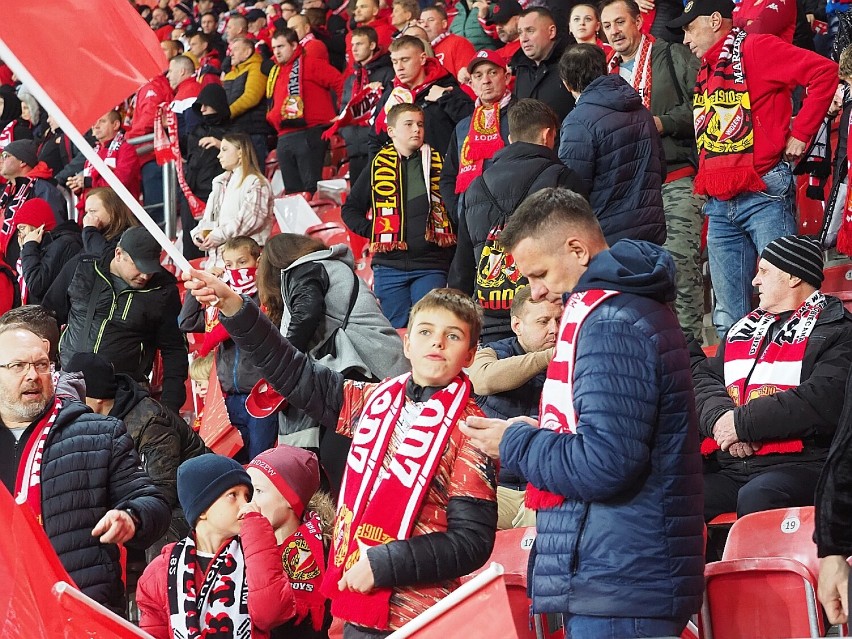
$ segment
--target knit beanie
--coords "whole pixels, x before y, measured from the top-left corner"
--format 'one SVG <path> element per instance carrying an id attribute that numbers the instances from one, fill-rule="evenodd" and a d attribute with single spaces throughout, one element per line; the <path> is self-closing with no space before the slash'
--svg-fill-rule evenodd
<path id="1" fill-rule="evenodd" d="M 212 453 L 208 453 L 184 461 L 177 469 L 177 486 L 178 498 L 188 523 L 194 529 L 198 519 L 217 499 L 229 489 L 241 485 L 248 486 L 251 495 L 252 487 L 250 477 L 238 462 L 230 458 Z"/>
<path id="2" fill-rule="evenodd" d="M 38 147 L 32 140 L 26 139 L 12 141 L 3 148 L 4 152 L 16 158 L 24 163 L 31 168 L 35 167 L 38 162 Z"/>
<path id="3" fill-rule="evenodd" d="M 316 455 L 304 449 L 287 445 L 280 444 L 275 448 L 270 449 L 260 454 L 248 464 L 248 468 L 255 468 L 267 475 L 282 495 L 289 503 L 298 517 L 301 518 L 310 499 L 319 488 L 320 484 L 319 467 Z"/>
<path id="4" fill-rule="evenodd" d="M 48 232 L 56 227 L 56 216 L 53 210 L 47 201 L 41 198 L 31 198 L 23 203 L 15 214 L 13 222 L 16 226 L 19 224 L 26 224 L 36 227 L 43 225 Z"/>
<path id="5" fill-rule="evenodd" d="M 816 241 L 804 236 L 792 235 L 779 238 L 769 243 L 760 257 L 788 274 L 798 277 L 815 288 L 820 288 L 824 278 L 824 264 L 821 246 Z"/>
<path id="6" fill-rule="evenodd" d="M 71 358 L 64 370 L 68 372 L 82 372 L 85 383 L 86 397 L 97 399 L 112 399 L 116 398 L 117 386 L 113 365 L 99 354 L 86 352 L 77 352 Z"/>

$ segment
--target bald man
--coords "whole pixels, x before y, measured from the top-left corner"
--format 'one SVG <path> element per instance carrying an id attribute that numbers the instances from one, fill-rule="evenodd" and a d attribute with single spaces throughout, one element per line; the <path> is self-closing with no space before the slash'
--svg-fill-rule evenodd
<path id="1" fill-rule="evenodd" d="M 302 46 L 305 56 L 320 59 L 329 63 L 329 55 L 328 50 L 325 44 L 316 38 L 312 30 L 311 24 L 306 16 L 301 14 L 296 14 L 287 20 L 287 27 L 294 30 L 299 38 L 299 44 Z"/>

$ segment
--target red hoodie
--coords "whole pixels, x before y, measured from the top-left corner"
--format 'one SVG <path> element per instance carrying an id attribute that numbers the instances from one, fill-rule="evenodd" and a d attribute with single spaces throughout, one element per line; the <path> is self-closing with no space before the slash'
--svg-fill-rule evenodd
<path id="1" fill-rule="evenodd" d="M 305 55 L 301 45 L 297 45 L 293 56 L 287 64 L 282 65 L 273 89 L 271 106 L 267 114 L 266 119 L 279 136 L 312 127 L 329 124 L 337 115 L 329 92 L 333 91 L 337 96 L 342 96 L 344 76 L 327 62 L 317 58 Z M 293 64 L 297 58 L 301 60 L 302 67 L 301 96 L 304 106 L 304 115 L 305 125 L 300 127 L 283 127 L 281 115 L 283 105 L 289 95 L 289 78 Z"/>
<path id="2" fill-rule="evenodd" d="M 743 60 L 754 125 L 754 164 L 756 172 L 762 176 L 774 167 L 782 158 L 789 134 L 807 145 L 817 131 L 837 88 L 838 69 L 837 64 L 817 54 L 794 46 L 773 35 L 751 34 L 743 40 Z M 802 106 L 791 127 L 792 108 L 791 92 L 798 85 L 806 86 L 807 93 Z M 715 65 L 725 39 L 723 36 L 705 55 L 701 64 Z M 784 64 L 766 64 L 767 60 L 783 60 Z"/>
<path id="3" fill-rule="evenodd" d="M 152 133 L 154 129 L 154 119 L 156 115 L 158 105 L 163 102 L 168 103 L 174 99 L 174 95 L 167 78 L 163 75 L 158 75 L 140 88 L 136 96 L 136 104 L 130 128 L 127 133 L 127 138 L 133 138 Z M 140 166 L 154 160 L 153 150 L 139 158 Z"/>

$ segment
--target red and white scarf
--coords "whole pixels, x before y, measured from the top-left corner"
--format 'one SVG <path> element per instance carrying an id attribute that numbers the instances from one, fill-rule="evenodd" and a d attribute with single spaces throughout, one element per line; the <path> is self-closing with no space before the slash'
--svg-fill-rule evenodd
<path id="1" fill-rule="evenodd" d="M 45 413 L 36 425 L 26 442 L 22 455 L 16 478 L 15 489 L 15 497 L 18 504 L 27 504 L 35 515 L 38 522 L 43 525 L 41 493 L 41 474 L 44 449 L 51 427 L 55 422 L 61 407 L 61 400 L 57 395 L 54 399 L 53 407 Z"/>
<path id="2" fill-rule="evenodd" d="M 655 38 L 649 34 L 643 34 L 635 56 L 631 81 L 631 85 L 639 94 L 646 109 L 650 109 L 652 86 L 651 48 Z M 618 74 L 623 60 L 622 56 L 613 50 L 613 55 L 609 58 L 608 68 L 610 73 Z"/>
<path id="3" fill-rule="evenodd" d="M 234 537 L 221 548 L 211 562 L 199 588 L 196 577 L 201 571 L 198 565 L 197 550 L 193 537 L 189 536 L 177 543 L 171 552 L 167 581 L 170 622 L 173 639 L 203 639 L 215 637 L 225 639 L 250 639 L 252 635 L 251 621 L 249 616 L 245 558 L 239 537 Z"/>
<path id="4" fill-rule="evenodd" d="M 764 340 L 779 316 L 757 308 L 735 324 L 728 332 L 725 348 L 724 374 L 726 389 L 735 406 L 743 406 L 751 400 L 795 388 L 801 383 L 802 364 L 810 336 L 820 314 L 827 304 L 825 296 L 819 291 L 815 291 L 779 329 L 765 349 L 761 352 Z M 802 440 L 786 440 L 765 443 L 756 451 L 756 455 L 797 453 L 803 450 Z M 701 445 L 701 454 L 708 455 L 720 448 L 713 438 L 706 438 Z"/>
<path id="5" fill-rule="evenodd" d="M 22 305 L 26 305 L 28 301 L 28 290 L 24 276 L 22 264 L 22 258 L 19 256 L 16 262 L 17 281 L 19 287 Z"/>
<path id="6" fill-rule="evenodd" d="M 10 179 L 0 195 L 0 211 L 3 215 L 2 228 L 0 232 L 0 248 L 3 254 L 6 254 L 9 243 L 16 235 L 16 224 L 14 218 L 16 213 L 23 203 L 30 199 L 33 195 L 36 178 L 22 178 L 20 186 L 17 186 L 17 179 Z"/>
<path id="7" fill-rule="evenodd" d="M 468 133 L 462 144 L 459 159 L 459 167 L 456 182 L 455 193 L 463 193 L 475 178 L 482 174 L 485 160 L 493 158 L 494 154 L 506 145 L 500 130 L 501 110 L 507 107 L 512 98 L 511 92 L 507 91 L 497 104 L 486 105 L 482 104 L 481 99 L 477 99 L 474 113 L 472 114 Z"/>
<path id="8" fill-rule="evenodd" d="M 852 144 L 847 143 L 847 187 L 846 196 L 843 209 L 843 215 L 838 232 L 837 241 L 837 250 L 846 255 L 852 255 L 852 187 L 852 149 Z M 850 117 L 847 132 L 847 140 L 852 139 L 848 136 L 852 133 L 852 117 Z"/>
<path id="9" fill-rule="evenodd" d="M 206 356 L 220 344 L 230 339 L 230 335 L 220 321 L 218 307 L 209 306 L 205 307 L 205 335 L 198 352 L 201 357 Z M 222 277 L 223 281 L 239 294 L 252 296 L 257 293 L 256 273 L 257 267 L 235 269 L 226 269 Z"/>
<path id="10" fill-rule="evenodd" d="M 322 586 L 323 591 L 332 601 L 332 615 L 356 624 L 372 628 L 387 629 L 389 625 L 389 604 L 392 588 L 376 588 L 368 594 L 338 590 L 337 584 L 345 572 L 354 565 L 368 548 L 408 538 L 454 428 L 470 397 L 471 385 L 466 375 L 461 375 L 427 401 L 405 434 L 387 468 L 382 465 L 406 401 L 405 389 L 410 373 L 380 383 L 365 405 L 354 434 L 341 487 L 328 568 Z"/>
<path id="11" fill-rule="evenodd" d="M 564 434 L 575 434 L 579 417 L 573 401 L 573 386 L 575 373 L 576 343 L 582 324 L 597 307 L 606 300 L 618 294 L 618 291 L 596 289 L 572 294 L 566 303 L 559 330 L 559 335 L 554 356 L 547 370 L 547 377 L 543 386 L 540 402 L 540 427 Z M 525 499 L 527 507 L 537 510 L 559 506 L 564 500 L 563 496 L 551 493 L 528 484 Z"/>
<path id="12" fill-rule="evenodd" d="M 164 102 L 158 105 L 157 114 L 154 120 L 154 141 L 155 159 L 160 167 L 170 162 L 174 162 L 179 186 L 188 203 L 191 213 L 195 219 L 200 219 L 205 209 L 205 203 L 193 194 L 185 178 L 183 162 L 179 146 L 179 142 L 177 116 L 168 104 Z M 162 124 L 165 118 L 165 126 Z"/>
<path id="13" fill-rule="evenodd" d="M 290 580 L 295 596 L 297 615 L 294 623 L 299 624 L 309 613 L 314 630 L 320 631 L 324 622 L 326 597 L 322 594 L 321 589 L 325 563 L 320 515 L 314 512 L 308 512 L 302 525 L 289 537 L 281 545 L 283 567 Z"/>
<path id="14" fill-rule="evenodd" d="M 124 141 L 125 137 L 123 132 L 119 131 L 109 144 L 106 155 L 103 159 L 105 164 L 111 168 L 115 169 L 115 159 L 118 153 L 118 151 Z M 83 171 L 83 177 L 93 177 L 94 171 L 93 166 L 89 160 L 86 160 Z M 99 142 L 95 149 L 98 153 L 102 147 L 102 146 Z"/>

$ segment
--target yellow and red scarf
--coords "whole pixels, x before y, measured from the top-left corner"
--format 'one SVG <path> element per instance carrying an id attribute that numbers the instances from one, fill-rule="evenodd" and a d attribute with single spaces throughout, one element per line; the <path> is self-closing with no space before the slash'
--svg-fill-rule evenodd
<path id="1" fill-rule="evenodd" d="M 395 250 L 407 250 L 408 246 L 405 240 L 405 212 L 406 198 L 403 190 L 402 159 L 392 143 L 388 143 L 377 154 L 371 163 L 372 179 L 371 185 L 373 215 L 370 251 L 374 253 L 389 252 Z M 422 167 L 429 200 L 430 210 L 426 224 L 425 239 L 442 247 L 452 246 L 456 244 L 456 236 L 452 229 L 440 192 L 440 178 L 443 162 L 439 152 L 424 144 L 420 149 Z"/>
<path id="2" fill-rule="evenodd" d="M 310 615 L 313 628 L 317 631 L 322 629 L 325 613 L 326 598 L 321 591 L 325 563 L 322 534 L 322 525 L 319 515 L 314 512 L 308 512 L 301 526 L 289 537 L 281 545 L 283 567 L 290 580 L 295 595 L 297 615 L 294 623 L 299 624 L 306 616 Z"/>
<path id="3" fill-rule="evenodd" d="M 462 374 L 428 400 L 405 434 L 386 470 L 383 463 L 406 401 L 405 390 L 410 373 L 379 383 L 366 403 L 353 436 L 340 492 L 328 568 L 322 586 L 323 591 L 332 601 L 332 614 L 352 623 L 372 628 L 387 629 L 389 625 L 389 605 L 392 588 L 375 588 L 368 594 L 338 590 L 337 584 L 345 572 L 354 565 L 368 548 L 408 538 L 456 424 L 467 405 L 471 392 L 470 380 Z"/>
<path id="4" fill-rule="evenodd" d="M 471 117 L 470 126 L 467 136 L 463 142 L 459 156 L 459 167 L 456 182 L 455 193 L 462 193 L 467 189 L 475 178 L 482 174 L 485 161 L 493 158 L 494 154 L 506 145 L 500 130 L 501 110 L 507 107 L 512 98 L 511 92 L 507 91 L 498 103 L 487 105 L 482 104 L 481 100 L 477 99 L 474 112 Z"/>
<path id="5" fill-rule="evenodd" d="M 734 28 L 725 39 L 715 63 L 705 60 L 699 70 L 694 98 L 694 120 L 699 159 L 699 169 L 694 181 L 694 193 L 728 200 L 743 192 L 764 190 L 766 185 L 755 170 L 753 157 L 754 137 L 754 125 L 743 57 L 743 43 L 747 33 Z"/>

